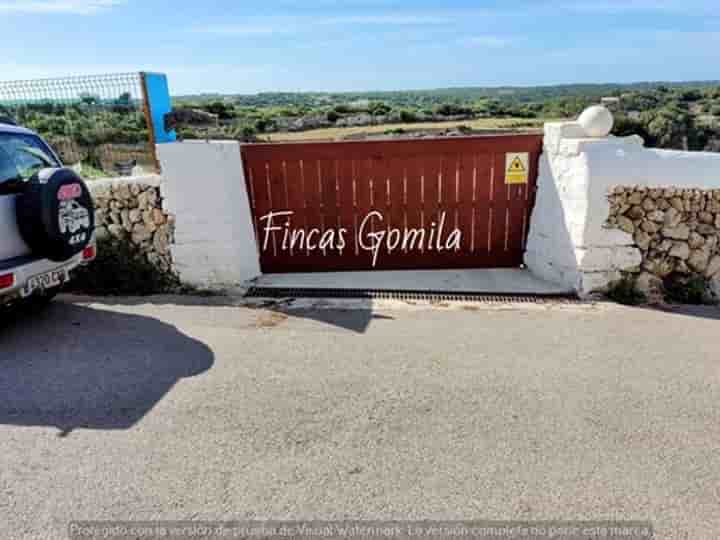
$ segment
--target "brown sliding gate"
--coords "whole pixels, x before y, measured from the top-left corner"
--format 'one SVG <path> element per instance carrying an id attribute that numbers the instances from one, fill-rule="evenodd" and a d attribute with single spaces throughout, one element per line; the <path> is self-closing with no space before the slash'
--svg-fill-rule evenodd
<path id="1" fill-rule="evenodd" d="M 241 146 L 263 273 L 359 270 L 517 267 L 521 265 L 536 188 L 537 167 L 543 141 L 540 135 L 504 136 L 324 143 L 249 144 Z"/>

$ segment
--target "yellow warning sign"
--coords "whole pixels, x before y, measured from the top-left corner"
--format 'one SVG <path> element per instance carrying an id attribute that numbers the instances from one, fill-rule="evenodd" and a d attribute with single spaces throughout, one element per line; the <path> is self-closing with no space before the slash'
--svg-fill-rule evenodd
<path id="1" fill-rule="evenodd" d="M 506 167 L 505 184 L 524 184 L 528 183 L 529 173 L 529 153 L 506 153 Z"/>

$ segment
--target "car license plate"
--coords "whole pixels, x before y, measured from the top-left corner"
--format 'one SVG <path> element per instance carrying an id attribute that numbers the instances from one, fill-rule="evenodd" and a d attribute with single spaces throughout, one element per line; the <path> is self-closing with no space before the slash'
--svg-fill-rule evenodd
<path id="1" fill-rule="evenodd" d="M 31 277 L 26 284 L 21 290 L 21 296 L 26 297 L 38 290 L 42 291 L 43 290 L 56 287 L 61 285 L 69 280 L 69 274 L 67 269 L 58 269 Z"/>

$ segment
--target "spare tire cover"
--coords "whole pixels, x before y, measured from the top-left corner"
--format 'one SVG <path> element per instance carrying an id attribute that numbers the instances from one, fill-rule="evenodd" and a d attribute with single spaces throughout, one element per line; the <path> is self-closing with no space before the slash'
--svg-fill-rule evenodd
<path id="1" fill-rule="evenodd" d="M 54 261 L 65 261 L 83 250 L 91 240 L 95 222 L 95 214 L 92 198 L 86 184 L 73 170 L 65 168 L 43 169 L 31 177 L 25 184 L 24 189 L 16 200 L 16 214 L 19 230 L 25 241 L 35 254 Z"/>

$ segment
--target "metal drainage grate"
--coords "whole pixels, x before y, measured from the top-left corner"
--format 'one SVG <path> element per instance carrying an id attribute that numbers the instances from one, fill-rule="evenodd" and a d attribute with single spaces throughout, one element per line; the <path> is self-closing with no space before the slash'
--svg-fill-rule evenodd
<path id="1" fill-rule="evenodd" d="M 263 287 L 251 287 L 246 294 L 246 297 L 255 298 L 338 298 L 361 299 L 384 299 L 408 301 L 421 301 L 434 303 L 441 302 L 515 303 L 531 303 L 535 304 L 556 303 L 579 303 L 580 301 L 576 296 L 568 294 L 494 294 L 471 292 L 450 293 L 433 291 L 379 290 L 353 289 L 284 288 Z"/>

